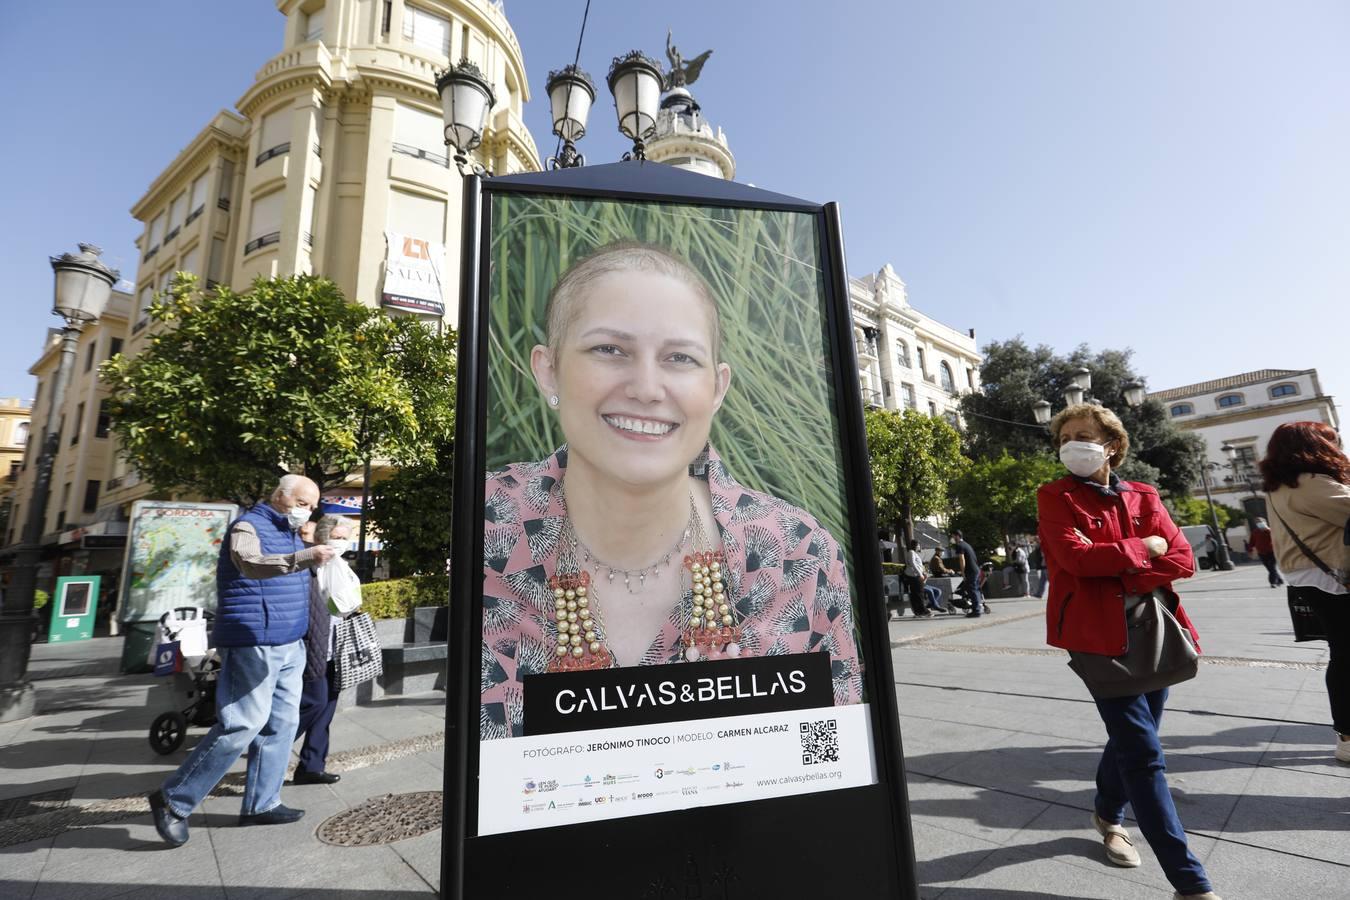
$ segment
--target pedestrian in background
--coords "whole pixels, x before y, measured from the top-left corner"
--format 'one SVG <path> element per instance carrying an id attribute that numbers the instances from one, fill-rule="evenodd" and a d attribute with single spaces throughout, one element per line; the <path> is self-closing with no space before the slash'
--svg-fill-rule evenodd
<path id="1" fill-rule="evenodd" d="M 934 614 L 929 607 L 941 609 L 940 604 L 935 607 L 928 594 L 926 570 L 919 552 L 919 541 L 911 539 L 908 543 L 905 555 L 904 579 L 912 610 L 916 617 L 930 617 Z"/>
<path id="2" fill-rule="evenodd" d="M 295 474 L 283 476 L 268 501 L 253 506 L 231 525 L 227 540 L 222 543 L 217 570 L 217 609 L 212 640 L 222 659 L 216 687 L 217 721 L 178 770 L 149 799 L 157 833 L 171 846 L 180 846 L 189 839 L 188 817 L 245 751 L 248 756 L 240 826 L 283 824 L 301 819 L 303 811 L 282 805 L 280 795 L 298 719 L 312 574 L 308 570 L 331 559 L 335 552 L 327 546 L 304 547 L 297 533 L 319 502 L 319 489 L 312 480 Z"/>
<path id="3" fill-rule="evenodd" d="M 1024 597 L 1028 595 L 1030 590 L 1029 577 L 1030 570 L 1028 554 L 1024 545 L 1020 543 L 1014 546 L 1012 559 L 1014 580 L 1013 587 L 1016 597 Z"/>
<path id="4" fill-rule="evenodd" d="M 1029 567 L 1036 579 L 1033 596 L 1044 600 L 1048 581 L 1047 578 L 1043 552 L 1038 541 L 1033 546 L 1028 558 Z"/>
<path id="5" fill-rule="evenodd" d="M 1128 453 L 1129 437 L 1118 417 L 1104 407 L 1080 403 L 1060 412 L 1050 424 L 1052 440 L 1071 475 L 1042 486 L 1037 495 L 1040 540 L 1050 575 L 1050 594 L 1046 609 L 1048 644 L 1074 653 L 1118 657 L 1128 649 L 1126 612 L 1151 598 L 1152 592 L 1193 574 L 1194 562 L 1190 546 L 1162 504 L 1154 486 L 1121 480 L 1114 472 Z M 1121 867 L 1138 867 L 1142 862 L 1123 823 L 1127 803 L 1177 896 L 1218 900 L 1202 864 L 1190 850 L 1165 777 L 1166 764 L 1158 733 L 1168 689 L 1164 687 L 1144 694 L 1093 700 L 1109 735 L 1098 766 L 1092 825 L 1102 837 L 1108 862 Z M 1199 641 L 1178 601 L 1174 617 Z"/>
<path id="6" fill-rule="evenodd" d="M 335 630 L 342 617 L 332 614 L 318 584 L 319 578 L 311 579 L 308 628 L 305 637 L 305 663 L 297 729 L 295 739 L 303 741 L 291 782 L 297 785 L 337 783 L 341 776 L 326 770 L 331 725 L 337 708 L 340 688 L 333 661 Z M 323 515 L 313 522 L 309 543 L 329 546 L 339 556 L 346 548 L 351 538 L 351 523 L 337 515 Z M 334 565 L 346 565 L 346 561 L 338 560 Z"/>
<path id="7" fill-rule="evenodd" d="M 1336 737 L 1334 759 L 1350 765 L 1350 595 L 1350 551 L 1345 543 L 1350 536 L 1350 460 L 1343 451 L 1337 431 L 1318 422 L 1294 422 L 1281 424 L 1272 435 L 1260 467 L 1270 510 L 1274 513 L 1273 544 L 1290 590 L 1308 602 L 1323 628 L 1328 643 L 1329 657 L 1325 678 Z"/>
<path id="8" fill-rule="evenodd" d="M 1256 554 L 1267 570 L 1268 578 L 1271 588 L 1277 588 L 1285 583 L 1278 570 L 1271 529 L 1265 519 L 1257 518 L 1254 523 L 1253 529 L 1248 542 L 1249 551 Z"/>
<path id="9" fill-rule="evenodd" d="M 976 618 L 989 611 L 984 602 L 981 586 L 981 572 L 977 557 L 971 545 L 965 541 L 960 531 L 953 531 L 949 536 L 951 549 L 961 562 L 961 575 L 964 577 L 957 590 L 963 593 L 971 611 L 966 614 L 966 618 Z"/>

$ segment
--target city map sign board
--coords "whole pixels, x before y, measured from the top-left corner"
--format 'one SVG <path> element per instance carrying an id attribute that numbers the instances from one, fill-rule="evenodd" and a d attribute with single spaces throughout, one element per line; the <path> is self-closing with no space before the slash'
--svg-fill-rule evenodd
<path id="1" fill-rule="evenodd" d="M 133 503 L 123 567 L 123 586 L 120 595 L 119 620 L 123 622 L 156 620 L 165 612 L 181 606 L 194 606 L 214 611 L 216 601 L 216 567 L 221 545 L 227 535 L 229 525 L 239 514 L 234 504 L 154 501 L 143 500 Z"/>
<path id="2" fill-rule="evenodd" d="M 650 163 L 632 162 L 466 182 L 454 498 L 451 644 L 443 885 L 447 897 L 916 897 L 913 854 L 838 209 Z"/>

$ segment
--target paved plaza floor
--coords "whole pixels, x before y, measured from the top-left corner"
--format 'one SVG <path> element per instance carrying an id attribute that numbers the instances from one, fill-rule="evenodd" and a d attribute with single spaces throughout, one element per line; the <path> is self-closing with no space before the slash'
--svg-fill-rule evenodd
<path id="1" fill-rule="evenodd" d="M 171 851 L 155 836 L 144 798 L 187 753 L 159 757 L 147 745 L 147 727 L 166 702 L 156 678 L 116 675 L 119 639 L 99 639 L 81 644 L 38 646 L 31 669 L 39 688 L 39 715 L 0 727 L 0 898 L 103 898 L 392 900 L 433 895 L 438 881 L 440 831 L 383 846 L 341 847 L 319 842 L 314 831 L 323 819 L 375 796 L 441 789 L 445 695 L 436 692 L 342 710 L 334 722 L 331 767 L 344 775 L 337 786 L 285 787 L 283 801 L 306 809 L 307 817 L 294 825 L 238 829 L 239 785 L 228 780 L 192 819 L 192 841 Z M 1137 842 L 1145 864 L 1129 871 L 1107 865 L 1089 821 L 1093 776 L 1105 732 L 1085 691 L 1065 665 L 1066 655 L 1044 645 L 1043 603 L 1031 599 L 993 601 L 994 614 L 973 623 L 962 618 L 900 619 L 890 623 L 922 897 L 952 900 L 1011 898 L 1169 898 L 1171 891 L 1143 840 Z M 1293 644 L 1282 592 L 1269 589 L 1259 566 L 1200 575 L 1182 585 L 1185 603 L 1199 627 L 1206 659 L 1197 679 L 1173 689 L 1162 728 L 1172 789 L 1193 847 L 1225 900 L 1350 896 L 1350 767 L 1335 764 L 1324 683 L 1325 643 Z"/>

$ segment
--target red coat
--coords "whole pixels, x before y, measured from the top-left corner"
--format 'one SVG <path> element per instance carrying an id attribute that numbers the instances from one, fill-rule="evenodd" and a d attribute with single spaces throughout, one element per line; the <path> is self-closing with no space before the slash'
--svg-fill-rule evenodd
<path id="1" fill-rule="evenodd" d="M 1155 488 L 1147 484 L 1119 481 L 1113 497 L 1068 475 L 1038 489 L 1039 535 L 1048 573 L 1047 642 L 1053 647 L 1118 657 L 1127 650 L 1123 596 L 1146 593 L 1194 574 L 1192 549 L 1163 506 Z M 1151 560 L 1141 538 L 1156 534 L 1168 540 L 1169 550 Z M 1197 631 L 1178 602 L 1176 617 L 1190 630 L 1199 647 Z"/>
<path id="2" fill-rule="evenodd" d="M 1272 533 L 1269 528 L 1263 529 L 1253 529 L 1249 541 L 1249 545 L 1253 551 L 1259 555 L 1274 555 Z"/>

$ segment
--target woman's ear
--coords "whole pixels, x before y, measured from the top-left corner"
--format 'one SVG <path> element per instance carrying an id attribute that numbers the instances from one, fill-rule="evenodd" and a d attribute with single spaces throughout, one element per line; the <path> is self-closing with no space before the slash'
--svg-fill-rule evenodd
<path id="1" fill-rule="evenodd" d="M 719 363 L 716 369 L 716 379 L 714 405 L 714 413 L 720 409 L 730 384 L 731 380 L 731 369 L 729 365 L 725 363 Z"/>
<path id="2" fill-rule="evenodd" d="M 544 345 L 537 345 L 531 350 L 530 361 L 531 370 L 537 385 L 546 397 L 557 393 L 557 380 L 554 359 L 552 351 Z"/>

